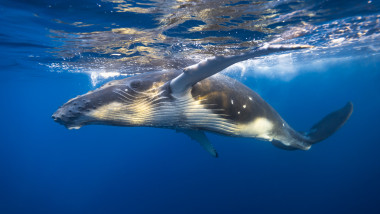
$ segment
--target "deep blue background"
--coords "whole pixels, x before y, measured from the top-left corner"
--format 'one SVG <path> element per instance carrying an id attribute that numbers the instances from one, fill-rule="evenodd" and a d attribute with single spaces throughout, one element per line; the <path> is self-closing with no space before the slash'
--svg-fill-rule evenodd
<path id="1" fill-rule="evenodd" d="M 379 81 L 380 77 L 377 58 L 336 65 L 325 72 L 304 74 L 288 82 L 263 79 L 249 79 L 245 82 L 254 89 L 257 84 L 262 96 L 276 108 L 288 122 L 298 129 L 309 127 L 326 113 L 343 105 L 350 99 L 354 104 L 354 113 L 346 125 L 329 139 L 315 146 L 309 151 L 298 151 L 290 152 L 277 149 L 268 143 L 249 139 L 230 138 L 209 134 L 210 138 L 220 154 L 220 158 L 213 158 L 187 137 L 170 130 L 147 128 L 128 128 L 101 126 L 90 126 L 77 130 L 68 130 L 53 121 L 50 117 L 57 107 L 70 98 L 91 89 L 87 75 L 47 73 L 43 75 L 33 75 L 14 70 L 1 71 L 0 82 L 0 119 L 0 213 L 251 213 L 255 212 L 264 213 L 379 213 L 380 163 L 378 134 L 380 113 Z"/>
<path id="2" fill-rule="evenodd" d="M 378 55 L 338 62 L 315 72 L 303 73 L 289 81 L 279 80 L 263 77 L 259 78 L 247 77 L 243 82 L 258 92 L 297 130 L 305 130 L 331 111 L 340 108 L 348 101 L 354 102 L 354 113 L 345 126 L 330 138 L 314 146 L 308 151 L 286 151 L 276 148 L 269 143 L 250 139 L 232 138 L 208 134 L 221 158 L 214 159 L 196 143 L 187 137 L 172 130 L 148 128 L 130 128 L 103 126 L 87 126 L 77 130 L 68 130 L 51 119 L 51 114 L 68 99 L 93 89 L 88 76 L 84 74 L 57 73 L 40 64 L 46 62 L 46 48 L 59 46 L 59 42 L 46 39 L 50 22 L 42 23 L 37 21 L 25 24 L 31 14 L 21 12 L 27 10 L 43 10 L 35 5 L 13 4 L 6 1 L 11 10 L 0 7 L 0 13 L 7 14 L 0 18 L 0 120 L 0 214 L 33 213 L 44 214 L 89 213 L 93 214 L 158 213 L 316 213 L 380 213 L 380 142 L 379 138 L 380 100 L 380 60 Z M 129 25 L 128 17 L 118 17 Z M 88 3 L 95 12 L 96 4 Z M 102 22 L 115 19 L 110 14 L 107 20 Z M 61 12 L 58 7 L 57 11 L 49 12 L 53 14 Z M 20 17 L 19 21 L 8 17 Z"/>

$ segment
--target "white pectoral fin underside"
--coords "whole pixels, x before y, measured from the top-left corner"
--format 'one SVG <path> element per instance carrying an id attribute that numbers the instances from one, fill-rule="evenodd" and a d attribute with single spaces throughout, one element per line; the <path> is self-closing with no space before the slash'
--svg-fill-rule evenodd
<path id="1" fill-rule="evenodd" d="M 197 141 L 200 145 L 214 157 L 218 157 L 218 154 L 213 146 L 210 142 L 207 137 L 203 131 L 193 130 L 176 130 L 177 132 L 181 132 L 187 135 L 193 140 Z"/>
<path id="2" fill-rule="evenodd" d="M 216 56 L 202 61 L 197 64 L 185 68 L 182 74 L 170 81 L 170 87 L 172 91 L 172 94 L 176 95 L 176 94 L 180 95 L 184 93 L 195 84 L 200 81 L 215 74 L 236 63 L 242 61 L 250 59 L 275 53 L 299 49 L 310 48 L 313 46 L 305 45 L 290 44 L 276 45 L 271 45 L 267 44 L 260 47 L 256 48 L 252 51 L 240 55 L 232 56 Z"/>

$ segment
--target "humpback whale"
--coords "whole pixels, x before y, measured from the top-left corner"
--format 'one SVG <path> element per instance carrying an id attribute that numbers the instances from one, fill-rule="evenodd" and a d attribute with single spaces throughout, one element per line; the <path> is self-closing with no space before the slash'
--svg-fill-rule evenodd
<path id="1" fill-rule="evenodd" d="M 219 156 L 204 132 L 211 132 L 228 136 L 254 138 L 271 142 L 274 146 L 287 150 L 308 150 L 312 145 L 325 139 L 334 133 L 348 120 L 353 110 L 353 105 L 350 101 L 342 108 L 329 114 L 305 132 L 296 131 L 266 102 L 255 92 L 236 80 L 218 73 L 224 69 L 238 62 L 275 53 L 312 47 L 307 45 L 286 44 L 282 45 L 265 44 L 241 55 L 231 56 L 217 56 L 203 60 L 197 64 L 187 67 L 182 70 L 160 71 L 144 73 L 124 79 L 111 81 L 97 89 L 76 97 L 70 100 L 59 108 L 52 116 L 54 120 L 70 129 L 77 129 L 85 125 L 94 124 L 121 126 L 134 126 L 154 127 L 174 129 L 187 135 L 197 142 L 214 157 Z"/>

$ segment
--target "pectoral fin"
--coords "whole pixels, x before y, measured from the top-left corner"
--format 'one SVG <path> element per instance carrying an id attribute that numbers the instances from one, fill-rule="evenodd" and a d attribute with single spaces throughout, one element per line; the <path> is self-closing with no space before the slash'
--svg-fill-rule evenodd
<path id="1" fill-rule="evenodd" d="M 214 157 L 218 157 L 218 154 L 213 146 L 210 142 L 207 137 L 203 131 L 193 130 L 176 130 L 177 132 L 181 132 L 187 135 L 193 140 L 197 141 L 200 145 Z"/>
<path id="2" fill-rule="evenodd" d="M 232 56 L 217 56 L 203 60 L 197 64 L 190 66 L 185 68 L 182 74 L 173 79 L 170 83 L 170 87 L 172 91 L 172 96 L 181 95 L 187 92 L 193 85 L 202 80 L 217 73 L 230 66 L 238 62 L 262 56 L 268 55 L 273 53 L 277 53 L 287 51 L 307 48 L 311 48 L 313 46 L 306 45 L 288 44 L 279 45 L 269 44 L 265 44 L 264 46 L 258 47 L 251 51 L 240 55 Z"/>

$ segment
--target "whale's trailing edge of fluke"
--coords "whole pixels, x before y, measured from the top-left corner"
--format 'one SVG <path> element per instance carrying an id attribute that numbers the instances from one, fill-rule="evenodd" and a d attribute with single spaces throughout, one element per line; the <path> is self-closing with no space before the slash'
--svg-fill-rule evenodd
<path id="1" fill-rule="evenodd" d="M 312 127 L 309 132 L 308 132 L 304 135 L 311 140 L 312 144 L 318 143 L 318 142 L 322 141 L 330 136 L 334 133 L 345 124 L 351 115 L 353 111 L 353 106 L 352 102 L 348 102 L 344 107 L 325 116 L 324 118 L 314 125 Z"/>

